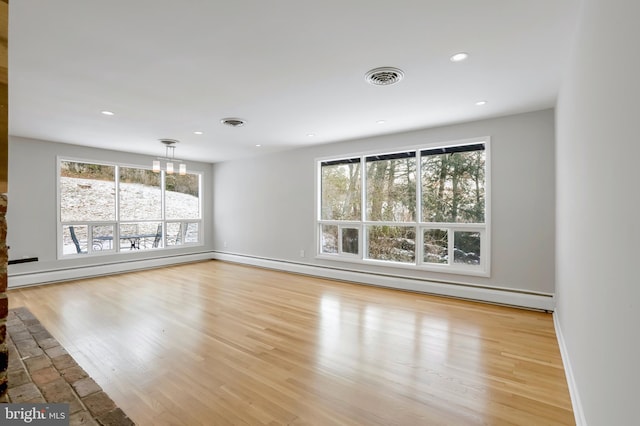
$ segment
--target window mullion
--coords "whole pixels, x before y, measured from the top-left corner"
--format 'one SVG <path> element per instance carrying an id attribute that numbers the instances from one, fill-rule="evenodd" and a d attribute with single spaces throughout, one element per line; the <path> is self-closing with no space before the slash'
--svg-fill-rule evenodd
<path id="1" fill-rule="evenodd" d="M 120 166 L 116 165 L 115 168 L 115 174 L 114 178 L 115 184 L 115 193 L 116 191 L 115 198 L 115 219 L 116 223 L 119 223 L 120 219 L 120 176 L 119 178 L 120 173 L 119 168 L 120 170 Z"/>
<path id="2" fill-rule="evenodd" d="M 366 220 L 367 200 L 366 193 L 367 195 L 367 177 L 366 179 L 367 172 L 367 168 L 366 157 L 363 155 L 361 158 L 361 224 L 362 242 L 361 255 L 361 259 L 366 259 L 368 252 L 368 232 L 367 227 L 365 224 Z"/>
<path id="3" fill-rule="evenodd" d="M 166 211 L 166 172 L 162 170 L 160 175 L 161 197 L 161 235 L 162 247 L 167 247 L 167 234 Z M 181 240 L 184 241 L 184 238 Z"/>
<path id="4" fill-rule="evenodd" d="M 421 265 L 424 259 L 423 250 L 424 250 L 423 237 L 423 229 L 418 225 L 422 223 L 422 168 L 421 153 L 418 149 L 416 156 L 416 216 L 415 220 L 416 224 L 416 237 L 415 246 L 416 265 Z"/>
<path id="5" fill-rule="evenodd" d="M 367 180 L 366 176 L 367 172 L 367 165 L 365 156 L 362 156 L 361 159 L 361 220 L 362 222 L 366 221 L 367 200 L 366 196 L 367 192 Z"/>
<path id="6" fill-rule="evenodd" d="M 161 189 L 160 187 L 161 199 L 161 221 L 165 222 L 166 214 L 165 210 L 166 208 L 166 204 L 165 200 L 166 194 L 165 192 L 166 188 L 166 175 L 164 171 L 160 171 L 160 183 Z"/>
<path id="7" fill-rule="evenodd" d="M 423 250 L 424 246 L 423 241 L 423 229 L 417 222 L 415 230 L 416 234 L 415 243 L 415 250 L 416 262 L 415 262 L 418 266 L 422 264 L 424 260 Z"/>
<path id="8" fill-rule="evenodd" d="M 421 223 L 423 218 L 422 211 L 422 167 L 421 154 L 418 150 L 416 157 L 416 222 Z"/>
<path id="9" fill-rule="evenodd" d="M 114 230 L 113 243 L 114 249 L 116 253 L 120 252 L 120 202 L 120 166 L 116 164 L 115 169 L 115 186 L 116 190 L 115 199 L 115 209 L 116 207 L 115 218 Z"/>
<path id="10" fill-rule="evenodd" d="M 87 254 L 92 254 L 93 250 L 93 227 L 91 223 L 89 223 L 87 227 Z"/>
<path id="11" fill-rule="evenodd" d="M 364 260 L 365 236 L 364 227 L 362 223 L 362 221 L 359 225 L 359 248 L 358 246 L 359 254 L 359 258 Z"/>
<path id="12" fill-rule="evenodd" d="M 451 267 L 454 263 L 455 249 L 455 229 L 454 229 L 450 227 L 446 227 L 447 232 L 448 256 L 448 260 L 447 264 Z"/>

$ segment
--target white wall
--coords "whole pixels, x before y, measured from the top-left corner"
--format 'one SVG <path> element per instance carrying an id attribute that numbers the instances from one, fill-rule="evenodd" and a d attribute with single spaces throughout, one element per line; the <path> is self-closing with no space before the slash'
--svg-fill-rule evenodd
<path id="1" fill-rule="evenodd" d="M 554 292 L 555 231 L 554 118 L 552 109 L 535 112 L 418 131 L 298 149 L 262 157 L 214 164 L 214 247 L 216 251 L 318 266 L 334 267 L 437 281 L 445 280 L 501 289 L 515 289 L 527 292 L 550 294 Z M 491 136 L 492 232 L 491 276 L 487 278 L 353 264 L 315 259 L 315 159 L 328 156 L 338 156 L 379 149 L 383 150 L 470 138 L 480 136 Z M 306 257 L 300 258 L 300 250 L 305 250 Z"/>
<path id="2" fill-rule="evenodd" d="M 580 423 L 596 426 L 640 424 L 638 405 L 638 385 L 640 381 L 640 303 L 640 280 L 636 269 L 640 244 L 639 212 L 640 204 L 640 144 L 638 125 L 640 114 L 640 55 L 637 48 L 640 37 L 640 2 L 625 0 L 585 0 L 573 53 L 559 99 L 557 110 L 557 302 L 556 319 L 566 352 L 576 412 Z"/>
<path id="3" fill-rule="evenodd" d="M 9 270 L 9 285 L 17 281 L 18 276 L 37 273 L 36 282 L 46 282 L 50 276 L 63 276 L 50 273 L 57 270 L 84 268 L 86 275 L 93 275 L 91 267 L 113 263 L 154 259 L 210 251 L 212 242 L 212 227 L 210 226 L 212 214 L 212 165 L 188 161 L 188 166 L 191 170 L 203 172 L 203 220 L 205 245 L 165 250 L 96 256 L 77 259 L 57 260 L 57 197 L 56 193 L 57 175 L 57 155 L 82 159 L 112 162 L 137 166 L 150 166 L 152 158 L 147 156 L 16 137 L 9 137 L 9 205 L 7 215 L 8 228 L 7 243 L 10 247 L 9 254 L 10 259 L 20 259 L 26 257 L 39 257 L 39 262 L 10 265 Z M 64 276 L 84 276 L 80 269 L 77 274 Z M 171 259 L 167 259 L 165 263 L 171 263 Z"/>

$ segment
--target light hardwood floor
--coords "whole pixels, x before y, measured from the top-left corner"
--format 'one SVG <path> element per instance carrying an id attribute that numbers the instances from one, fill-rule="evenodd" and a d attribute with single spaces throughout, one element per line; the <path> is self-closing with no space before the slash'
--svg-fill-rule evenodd
<path id="1" fill-rule="evenodd" d="M 9 291 L 10 307 L 26 306 L 128 415 L 139 425 L 311 424 L 324 425 L 534 425 L 575 424 L 551 314 L 344 283 L 215 261 L 200 263 Z"/>

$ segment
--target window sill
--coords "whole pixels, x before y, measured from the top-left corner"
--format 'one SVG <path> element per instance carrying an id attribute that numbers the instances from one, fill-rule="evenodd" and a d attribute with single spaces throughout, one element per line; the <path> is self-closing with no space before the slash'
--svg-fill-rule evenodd
<path id="1" fill-rule="evenodd" d="M 490 277 L 490 272 L 481 267 L 471 267 L 444 265 L 410 264 L 398 262 L 369 259 L 364 259 L 354 256 L 347 256 L 324 254 L 316 254 L 315 259 L 341 262 L 380 267 L 385 267 L 409 270 L 432 272 L 446 274 L 485 277 Z"/>
<path id="2" fill-rule="evenodd" d="M 124 249 L 118 250 L 96 250 L 89 253 L 75 253 L 58 256 L 57 260 L 85 259 L 88 258 L 97 258 L 107 256 L 118 256 L 125 257 L 137 253 L 165 253 L 181 249 L 196 247 L 203 247 L 204 243 L 199 242 L 197 243 L 190 243 L 159 248 Z"/>

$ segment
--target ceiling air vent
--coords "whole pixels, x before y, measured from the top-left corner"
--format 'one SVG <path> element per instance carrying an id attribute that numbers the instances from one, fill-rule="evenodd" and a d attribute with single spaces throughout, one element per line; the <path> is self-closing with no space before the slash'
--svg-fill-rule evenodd
<path id="1" fill-rule="evenodd" d="M 390 67 L 379 67 L 371 70 L 365 74 L 365 80 L 369 83 L 373 85 L 390 85 L 395 84 L 402 80 L 404 76 L 404 72 L 398 68 Z"/>
<path id="2" fill-rule="evenodd" d="M 221 120 L 221 123 L 232 127 L 240 127 L 244 125 L 245 121 L 241 119 L 237 118 L 225 118 Z"/>

